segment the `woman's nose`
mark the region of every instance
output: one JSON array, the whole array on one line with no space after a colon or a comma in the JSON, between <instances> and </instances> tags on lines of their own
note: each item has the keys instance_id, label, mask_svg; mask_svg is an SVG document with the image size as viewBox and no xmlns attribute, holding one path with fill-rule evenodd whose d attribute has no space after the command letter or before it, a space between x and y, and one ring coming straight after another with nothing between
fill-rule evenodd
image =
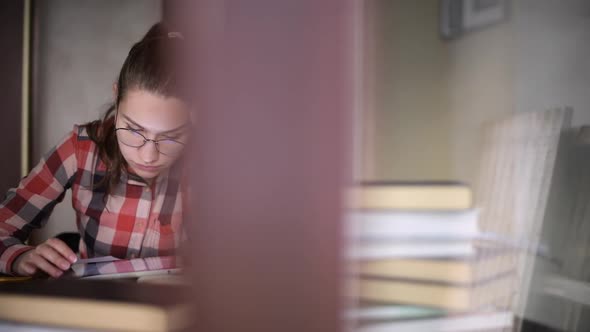
<instances>
[{"instance_id":1,"label":"woman's nose","mask_svg":"<svg viewBox=\"0 0 590 332\"><path fill-rule=\"evenodd\" d=\"M144 163L149 164L154 163L152 162L158 161L157 160L159 156L159 151L157 150L156 143L152 141L147 141L144 145L139 148L139 154L140 158Z\"/></svg>"}]
</instances>

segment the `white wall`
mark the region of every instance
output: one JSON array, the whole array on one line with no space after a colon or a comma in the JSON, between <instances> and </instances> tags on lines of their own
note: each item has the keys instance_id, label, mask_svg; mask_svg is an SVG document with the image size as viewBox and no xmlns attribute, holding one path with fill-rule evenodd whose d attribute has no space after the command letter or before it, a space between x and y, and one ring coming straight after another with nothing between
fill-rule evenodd
<instances>
[{"instance_id":1,"label":"white wall","mask_svg":"<svg viewBox=\"0 0 590 332\"><path fill-rule=\"evenodd\" d=\"M368 53L375 63L368 78L373 80L374 88L372 92L368 119L374 132L367 140L366 151L371 161L364 163L372 168L365 172L366 177L376 179L415 180L452 179L474 184L479 166L478 162L483 124L514 111L513 54L513 33L510 21L471 33L454 40L443 40L438 35L439 10L437 1L390 0L368 0L374 2L375 13L367 18L375 21L375 35L370 46L374 48Z\"/></svg>"},{"instance_id":2,"label":"white wall","mask_svg":"<svg viewBox=\"0 0 590 332\"><path fill-rule=\"evenodd\" d=\"M514 15L516 51L515 81L516 111L537 111L558 106L572 106L574 110L573 127L590 123L590 66L588 60L590 56L590 2L586 0L520 0L515 2Z\"/></svg>"},{"instance_id":3,"label":"white wall","mask_svg":"<svg viewBox=\"0 0 590 332\"><path fill-rule=\"evenodd\" d=\"M113 100L112 85L116 80L119 71L132 44L137 41L146 33L150 26L161 19L161 2L157 0L53 0L35 2L38 19L35 33L37 42L34 60L37 78L34 84L34 91L32 138L33 154L31 162L36 164L41 156L59 141L74 125L96 119L101 116L106 109L106 105ZM36 242L67 230L75 230L75 216L71 207L71 199L69 193L62 203L57 206L46 227L34 237Z\"/></svg>"},{"instance_id":4,"label":"white wall","mask_svg":"<svg viewBox=\"0 0 590 332\"><path fill-rule=\"evenodd\" d=\"M453 168L453 178L459 179L475 186L480 165L479 160L482 141L482 130L487 123L514 112L513 73L513 43L512 24L507 21L484 29L467 33L459 38L449 42L450 61L448 83L450 96L451 128L451 157Z\"/></svg>"},{"instance_id":5,"label":"white wall","mask_svg":"<svg viewBox=\"0 0 590 332\"><path fill-rule=\"evenodd\" d=\"M369 141L373 142L372 151L374 162L370 177L376 179L416 180L423 179L450 179L452 170L450 143L451 142L449 96L447 88L448 56L447 44L439 38L437 25L438 5L436 1L422 1L376 0L373 8L377 10L371 18L376 20L374 47L375 66L371 75L375 82L373 118L374 136Z\"/></svg>"}]
</instances>

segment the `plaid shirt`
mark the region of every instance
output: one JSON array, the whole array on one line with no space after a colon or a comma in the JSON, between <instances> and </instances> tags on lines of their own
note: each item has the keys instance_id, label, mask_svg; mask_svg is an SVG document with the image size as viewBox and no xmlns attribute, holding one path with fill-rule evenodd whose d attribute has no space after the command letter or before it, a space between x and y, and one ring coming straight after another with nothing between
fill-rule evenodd
<instances>
[{"instance_id":1,"label":"plaid shirt","mask_svg":"<svg viewBox=\"0 0 590 332\"><path fill-rule=\"evenodd\" d=\"M72 189L72 205L76 213L76 224L81 235L80 246L80 256L84 258L102 256L114 256L120 258L130 258L174 255L185 235L182 227L183 203L183 191L180 184L181 162L175 163L172 168L160 174L151 185L146 184L140 177L132 173L123 172L120 183L112 189L112 193L106 197L105 191L95 186L105 176L106 166L98 156L96 144L88 137L85 126L75 126L73 132L65 137L56 147L52 149L20 184L16 189L11 189L0 206L0 273L12 273L11 266L15 258L22 253L33 248L24 244L32 230L41 227L45 224L55 205L62 201L67 189Z\"/></svg>"}]
</instances>

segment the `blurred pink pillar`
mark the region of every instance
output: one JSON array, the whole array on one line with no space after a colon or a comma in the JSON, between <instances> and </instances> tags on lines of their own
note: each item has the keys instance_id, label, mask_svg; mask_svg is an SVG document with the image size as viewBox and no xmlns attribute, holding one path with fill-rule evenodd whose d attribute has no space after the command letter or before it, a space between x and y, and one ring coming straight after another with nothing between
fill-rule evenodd
<instances>
[{"instance_id":1,"label":"blurred pink pillar","mask_svg":"<svg viewBox=\"0 0 590 332\"><path fill-rule=\"evenodd\" d=\"M328 332L342 330L343 324L339 319L342 302L342 262L341 217L343 201L342 187L349 179L351 167L349 148L353 94L352 83L353 0L207 0L191 2L164 2L166 16L177 22L188 43L195 43L193 62L187 68L191 81L189 87L198 101L191 174L192 195L191 254L198 331L219 331Z\"/></svg>"}]
</instances>

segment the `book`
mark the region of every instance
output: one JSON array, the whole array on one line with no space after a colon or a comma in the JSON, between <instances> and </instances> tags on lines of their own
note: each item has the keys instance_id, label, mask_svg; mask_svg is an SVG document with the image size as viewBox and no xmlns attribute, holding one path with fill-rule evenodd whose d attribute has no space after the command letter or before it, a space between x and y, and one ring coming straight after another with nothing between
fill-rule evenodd
<instances>
[{"instance_id":1,"label":"book","mask_svg":"<svg viewBox=\"0 0 590 332\"><path fill-rule=\"evenodd\" d=\"M347 258L354 260L386 259L391 258L438 258L461 257L466 258L476 255L476 250L473 241L467 240L448 241L432 239L433 240L413 241L410 240L406 241L402 240L396 241L367 241L351 244L348 248Z\"/></svg>"},{"instance_id":2,"label":"book","mask_svg":"<svg viewBox=\"0 0 590 332\"><path fill-rule=\"evenodd\" d=\"M358 303L359 307L347 310L344 316L345 319L356 322L371 322L389 320L405 320L409 319L441 317L447 315L446 311L441 309L422 306L392 304L384 305L377 305L369 303Z\"/></svg>"},{"instance_id":3,"label":"book","mask_svg":"<svg viewBox=\"0 0 590 332\"><path fill-rule=\"evenodd\" d=\"M99 330L152 331L170 331L186 329L192 326L191 314L190 289L186 287L164 285L142 284L109 280L55 279L57 280L36 280L22 283L0 284L0 320L19 323L67 328Z\"/></svg>"},{"instance_id":4,"label":"book","mask_svg":"<svg viewBox=\"0 0 590 332\"><path fill-rule=\"evenodd\" d=\"M462 332L485 331L497 331L511 328L515 317L511 311L496 311L494 312L482 312L466 313L441 317L399 321L384 321L365 324L362 323L354 330L358 332L389 332L393 331L398 332Z\"/></svg>"},{"instance_id":5,"label":"book","mask_svg":"<svg viewBox=\"0 0 590 332\"><path fill-rule=\"evenodd\" d=\"M374 278L364 277L356 280L358 297L362 301L367 301L385 303L394 303L427 306L445 309L451 311L471 311L492 305L496 302L504 303L505 299L512 296L513 273L507 273L506 275L498 276L492 279L472 284L459 284L388 278L372 277Z\"/></svg>"},{"instance_id":6,"label":"book","mask_svg":"<svg viewBox=\"0 0 590 332\"><path fill-rule=\"evenodd\" d=\"M462 210L471 208L473 203L473 197L471 188L464 183L448 181L402 182L401 181L377 181L373 182L363 182L352 191L353 207L361 209L388 209L411 210Z\"/></svg>"},{"instance_id":7,"label":"book","mask_svg":"<svg viewBox=\"0 0 590 332\"><path fill-rule=\"evenodd\" d=\"M351 212L350 217L351 221L356 232L353 236L363 239L389 239L404 238L408 239L417 238L428 238L467 239L477 237L479 233L478 224L478 210L474 209L459 211L425 211L421 212L411 211L385 210L364 210Z\"/></svg>"},{"instance_id":8,"label":"book","mask_svg":"<svg viewBox=\"0 0 590 332\"><path fill-rule=\"evenodd\" d=\"M477 249L475 256L465 257L449 257L433 258L429 257L420 259L400 258L369 260L364 260L359 262L357 268L359 276L369 277L374 276L389 278L418 280L423 281L435 281L459 284L471 284L490 279L496 276L505 274L515 269L515 259L513 251L496 249L489 250Z\"/></svg>"}]
</instances>

